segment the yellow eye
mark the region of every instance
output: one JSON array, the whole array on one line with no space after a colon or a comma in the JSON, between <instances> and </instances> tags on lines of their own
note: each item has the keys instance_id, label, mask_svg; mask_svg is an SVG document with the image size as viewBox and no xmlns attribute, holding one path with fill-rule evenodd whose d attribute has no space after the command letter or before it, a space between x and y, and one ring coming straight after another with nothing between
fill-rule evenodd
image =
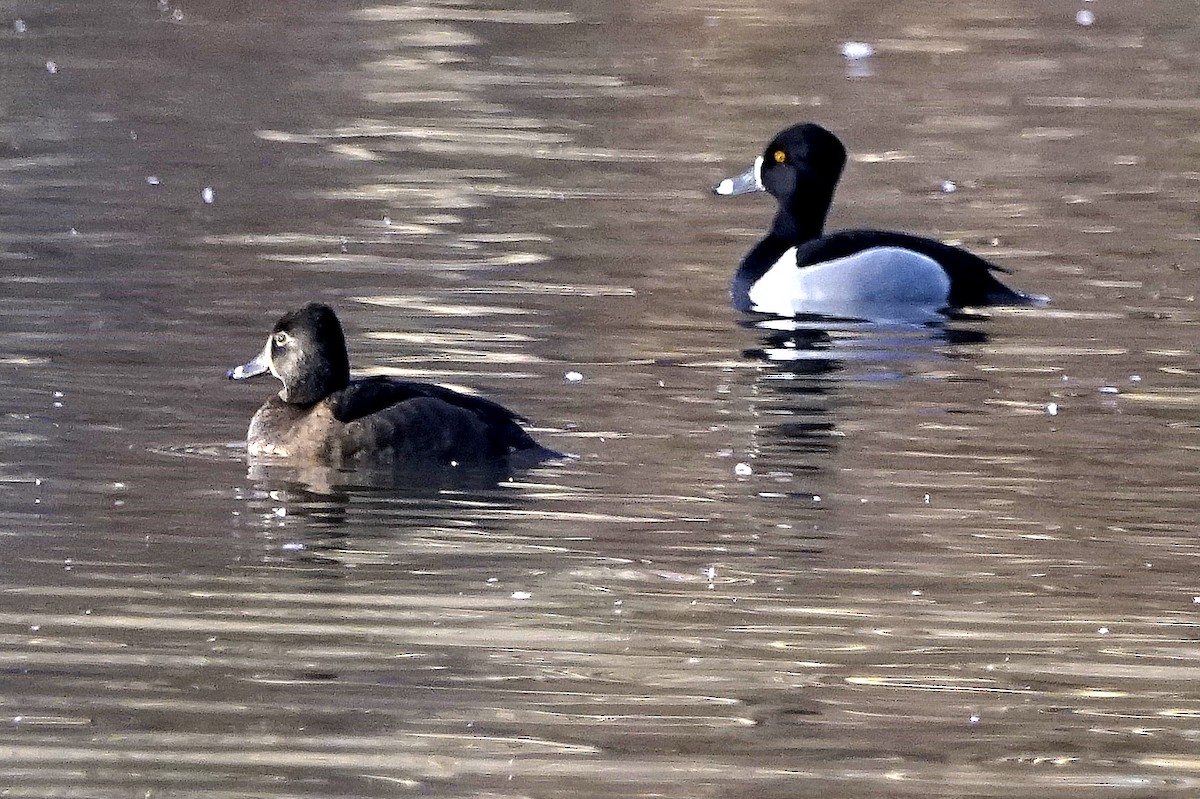
<instances>
[{"instance_id":1,"label":"yellow eye","mask_svg":"<svg viewBox=\"0 0 1200 799\"><path fill-rule=\"evenodd\" d=\"M281 331L276 333L273 338L275 344L279 346L286 346L289 342L291 338L289 334Z\"/></svg>"},{"instance_id":2,"label":"yellow eye","mask_svg":"<svg viewBox=\"0 0 1200 799\"><path fill-rule=\"evenodd\" d=\"M785 152L780 150L776 150L773 154L773 158L776 163L784 163L787 159Z\"/></svg>"}]
</instances>

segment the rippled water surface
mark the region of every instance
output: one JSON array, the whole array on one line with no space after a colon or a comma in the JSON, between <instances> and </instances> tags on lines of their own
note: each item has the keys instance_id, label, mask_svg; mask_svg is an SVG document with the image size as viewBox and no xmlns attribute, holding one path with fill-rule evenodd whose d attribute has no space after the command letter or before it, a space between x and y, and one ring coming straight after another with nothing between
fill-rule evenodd
<instances>
[{"instance_id":1,"label":"rippled water surface","mask_svg":"<svg viewBox=\"0 0 1200 799\"><path fill-rule=\"evenodd\" d=\"M0 786L13 797L797 797L1186 797L1200 793L1200 555L1197 541L1200 386L1196 297L1200 199L1200 27L1193 2L609 3L488 2L17 2L0 5L0 460ZM275 388L224 381L224 370L250 357L279 313L314 299L339 309L358 371L413 376L481 391L529 417L540 441L578 456L499 485L351 485L339 474L247 469L241 444L249 415ZM768 197L715 199L706 187L746 166L776 129L809 118L840 132L852 154L829 224L912 229L963 244L1011 270L1010 285L1054 298L1046 309L998 309L929 329L824 323L754 326L727 308L728 277L772 215ZM847 41L872 45L865 61L841 56Z\"/></svg>"}]
</instances>

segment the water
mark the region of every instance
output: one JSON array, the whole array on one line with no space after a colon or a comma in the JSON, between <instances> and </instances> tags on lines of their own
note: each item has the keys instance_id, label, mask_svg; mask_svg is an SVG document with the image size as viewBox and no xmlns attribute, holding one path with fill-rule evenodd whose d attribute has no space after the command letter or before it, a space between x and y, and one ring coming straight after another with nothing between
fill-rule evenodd
<instances>
[{"instance_id":1,"label":"water","mask_svg":"<svg viewBox=\"0 0 1200 799\"><path fill-rule=\"evenodd\" d=\"M1096 5L1085 28L1069 3L772 5L467 3L14 3L0 17L0 375L8 400L0 422L0 661L0 782L9 796L885 796L1194 796L1199 786L1197 517L1196 128L1200 91L1192 4ZM344 317L355 368L473 387L530 417L539 440L578 457L501 485L346 487L327 474L248 472L239 443L268 386L225 382L223 371L253 355L276 316L311 299L332 303ZM776 129L807 118L843 134L852 154L830 225L898 227L961 242L1011 270L1010 286L1054 297L1048 309L1003 309L929 330L861 325L744 326L726 305L728 277L771 216L768 198L714 199L707 187L749 163ZM868 43L874 55L849 63L842 43Z\"/></svg>"}]
</instances>

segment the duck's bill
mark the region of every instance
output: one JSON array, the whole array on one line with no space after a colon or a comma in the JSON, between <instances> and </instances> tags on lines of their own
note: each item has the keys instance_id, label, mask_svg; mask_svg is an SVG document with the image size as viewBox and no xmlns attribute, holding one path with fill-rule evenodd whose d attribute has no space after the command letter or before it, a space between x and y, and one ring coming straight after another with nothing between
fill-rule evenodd
<instances>
[{"instance_id":1,"label":"duck's bill","mask_svg":"<svg viewBox=\"0 0 1200 799\"><path fill-rule=\"evenodd\" d=\"M715 194L723 196L730 196L765 190L761 177L763 159L760 155L749 169L733 178L726 178L712 189Z\"/></svg>"},{"instance_id":2,"label":"duck's bill","mask_svg":"<svg viewBox=\"0 0 1200 799\"><path fill-rule=\"evenodd\" d=\"M251 378L267 373L270 369L271 357L271 344L269 340L263 349L254 359L227 372L227 378L235 380L239 380Z\"/></svg>"}]
</instances>

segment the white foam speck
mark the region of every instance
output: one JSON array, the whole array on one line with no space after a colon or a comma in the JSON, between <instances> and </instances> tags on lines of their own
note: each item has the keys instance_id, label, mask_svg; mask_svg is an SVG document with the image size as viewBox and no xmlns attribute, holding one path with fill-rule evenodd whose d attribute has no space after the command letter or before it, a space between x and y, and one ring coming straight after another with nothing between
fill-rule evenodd
<instances>
[{"instance_id":1,"label":"white foam speck","mask_svg":"<svg viewBox=\"0 0 1200 799\"><path fill-rule=\"evenodd\" d=\"M21 34L25 33L27 29L26 23L21 19L16 19L13 24L14 29L16 33Z\"/></svg>"},{"instance_id":2,"label":"white foam speck","mask_svg":"<svg viewBox=\"0 0 1200 799\"><path fill-rule=\"evenodd\" d=\"M1078 11L1075 17L1075 20L1077 24L1084 27L1088 27L1094 24L1095 20L1095 13L1087 9L1083 9Z\"/></svg>"},{"instance_id":3,"label":"white foam speck","mask_svg":"<svg viewBox=\"0 0 1200 799\"><path fill-rule=\"evenodd\" d=\"M511 598L515 600L527 600L531 598L532 594L528 592L521 591L517 591L512 593Z\"/></svg>"},{"instance_id":4,"label":"white foam speck","mask_svg":"<svg viewBox=\"0 0 1200 799\"><path fill-rule=\"evenodd\" d=\"M734 470L736 475L744 477L749 476L753 473L752 467L748 464L743 462L736 465Z\"/></svg>"},{"instance_id":5,"label":"white foam speck","mask_svg":"<svg viewBox=\"0 0 1200 799\"><path fill-rule=\"evenodd\" d=\"M584 379L584 375L577 371L567 371L564 375L563 379L567 382L575 383L580 382Z\"/></svg>"},{"instance_id":6,"label":"white foam speck","mask_svg":"<svg viewBox=\"0 0 1200 799\"><path fill-rule=\"evenodd\" d=\"M47 71L51 74L56 74L58 70L58 65L53 60L47 60L45 66Z\"/></svg>"},{"instance_id":7,"label":"white foam speck","mask_svg":"<svg viewBox=\"0 0 1200 799\"><path fill-rule=\"evenodd\" d=\"M152 186L156 186L160 185L160 180L157 176L151 175L146 177L146 183Z\"/></svg>"},{"instance_id":8,"label":"white foam speck","mask_svg":"<svg viewBox=\"0 0 1200 799\"><path fill-rule=\"evenodd\" d=\"M866 42L850 41L842 43L841 50L841 54L846 58L850 60L859 60L871 57L875 52L873 46Z\"/></svg>"},{"instance_id":9,"label":"white foam speck","mask_svg":"<svg viewBox=\"0 0 1200 799\"><path fill-rule=\"evenodd\" d=\"M941 191L944 193L952 193L957 190L957 186L955 182L948 180L944 180L941 184Z\"/></svg>"},{"instance_id":10,"label":"white foam speck","mask_svg":"<svg viewBox=\"0 0 1200 799\"><path fill-rule=\"evenodd\" d=\"M201 196L204 203L209 204L213 203L215 198L215 193L213 187L204 187L201 193Z\"/></svg>"},{"instance_id":11,"label":"white foam speck","mask_svg":"<svg viewBox=\"0 0 1200 799\"><path fill-rule=\"evenodd\" d=\"M1047 404L1045 410L1047 415L1052 416L1058 415L1059 407L1057 403L1052 402Z\"/></svg>"}]
</instances>

